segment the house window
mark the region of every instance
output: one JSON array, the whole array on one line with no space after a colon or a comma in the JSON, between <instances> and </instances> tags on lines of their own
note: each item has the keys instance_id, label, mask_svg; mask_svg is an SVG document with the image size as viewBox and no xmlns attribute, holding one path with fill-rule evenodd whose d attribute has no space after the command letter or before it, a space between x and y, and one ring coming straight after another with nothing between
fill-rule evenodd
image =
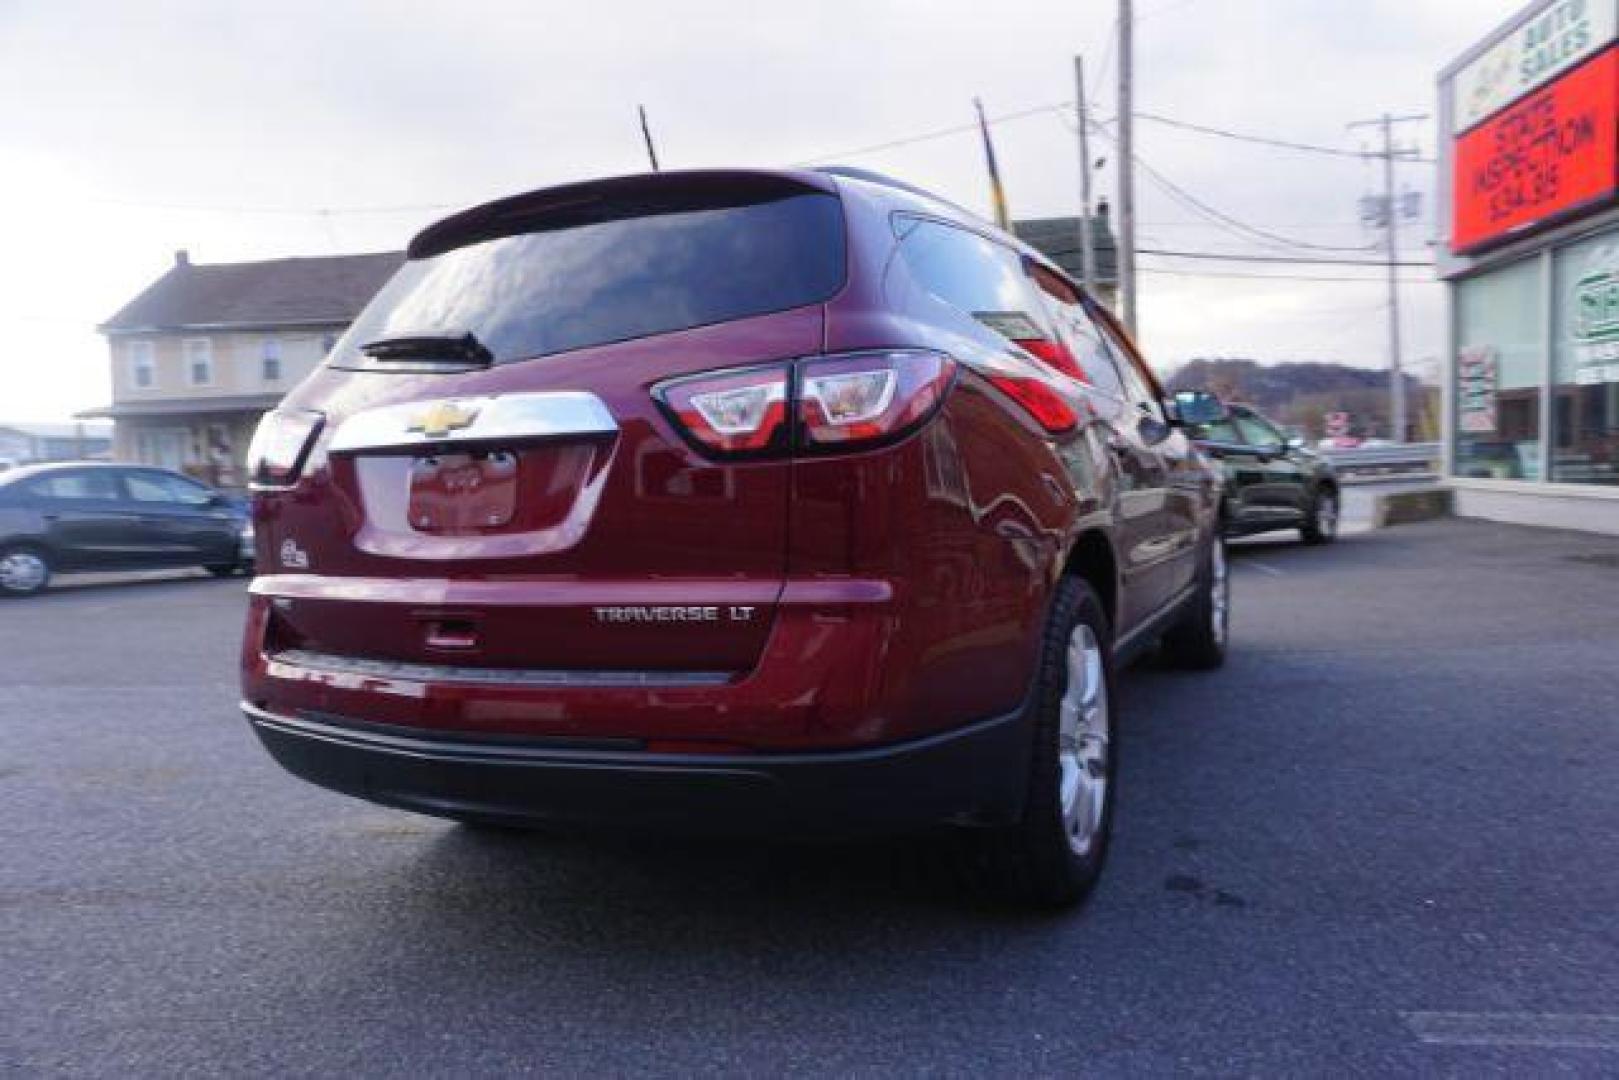
<instances>
[{"instance_id":1,"label":"house window","mask_svg":"<svg viewBox=\"0 0 1619 1080\"><path fill-rule=\"evenodd\" d=\"M282 351L280 339L268 338L262 342L261 363L261 376L263 381L273 383L282 380Z\"/></svg>"},{"instance_id":2,"label":"house window","mask_svg":"<svg viewBox=\"0 0 1619 1080\"><path fill-rule=\"evenodd\" d=\"M193 386L204 386L211 385L213 381L213 362L210 338L186 339L184 346L184 351L189 382Z\"/></svg>"},{"instance_id":3,"label":"house window","mask_svg":"<svg viewBox=\"0 0 1619 1080\"><path fill-rule=\"evenodd\" d=\"M156 378L153 343L149 341L132 341L127 344L127 359L130 385L139 389L153 388L156 384Z\"/></svg>"}]
</instances>

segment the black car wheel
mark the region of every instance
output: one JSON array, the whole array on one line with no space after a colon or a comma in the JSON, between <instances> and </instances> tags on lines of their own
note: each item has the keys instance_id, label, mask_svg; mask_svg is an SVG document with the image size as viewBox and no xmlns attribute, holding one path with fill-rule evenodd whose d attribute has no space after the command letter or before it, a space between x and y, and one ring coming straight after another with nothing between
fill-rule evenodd
<instances>
[{"instance_id":1,"label":"black car wheel","mask_svg":"<svg viewBox=\"0 0 1619 1080\"><path fill-rule=\"evenodd\" d=\"M11 596L25 596L40 593L48 586L52 573L49 555L40 548L23 545L14 545L0 550L0 595Z\"/></svg>"},{"instance_id":2,"label":"black car wheel","mask_svg":"<svg viewBox=\"0 0 1619 1080\"><path fill-rule=\"evenodd\" d=\"M1313 496L1310 508L1300 529L1303 540L1310 544L1325 544L1333 542L1337 537L1340 513L1340 500L1337 492L1327 488L1317 488Z\"/></svg>"},{"instance_id":3,"label":"black car wheel","mask_svg":"<svg viewBox=\"0 0 1619 1080\"><path fill-rule=\"evenodd\" d=\"M1163 656L1172 664L1191 669L1208 670L1220 667L1225 660L1230 614L1230 583L1225 542L1222 537L1216 536L1211 539L1200 567L1196 595L1181 622L1163 636Z\"/></svg>"},{"instance_id":4,"label":"black car wheel","mask_svg":"<svg viewBox=\"0 0 1619 1080\"><path fill-rule=\"evenodd\" d=\"M1095 884L1104 863L1112 825L1115 753L1112 636L1105 611L1095 592L1085 581L1071 576L1060 582L1044 637L1033 707L1034 745L1023 820L986 836L985 867L993 876L988 884L1011 900L1040 907L1065 907L1081 901Z\"/></svg>"}]
</instances>

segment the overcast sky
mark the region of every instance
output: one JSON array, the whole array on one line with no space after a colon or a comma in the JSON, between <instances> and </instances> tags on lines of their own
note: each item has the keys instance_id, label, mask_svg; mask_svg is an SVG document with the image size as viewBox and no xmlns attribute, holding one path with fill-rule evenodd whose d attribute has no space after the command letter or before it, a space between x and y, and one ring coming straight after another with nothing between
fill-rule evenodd
<instances>
[{"instance_id":1,"label":"overcast sky","mask_svg":"<svg viewBox=\"0 0 1619 1080\"><path fill-rule=\"evenodd\" d=\"M849 152L967 123L975 94L993 117L1073 100L1072 55L1086 55L1098 121L1115 117L1113 0L843 0L790 4L615 0L564 4L533 0L313 0L247 4L224 0L0 0L0 322L6 333L0 419L54 419L110 400L106 349L93 327L167 269L177 247L206 262L393 249L447 209L515 191L645 167L634 105L647 104L665 167L841 162L887 171L988 213L980 145L970 131L859 154ZM1521 5L1506 0L1138 0L1137 109L1194 123L1353 150L1371 144L1345 124L1384 112L1434 112L1434 73ZM1161 371L1200 354L1386 364L1384 289L1376 273L1348 268L1219 264L1143 255L1142 339ZM1137 156L1215 210L1291 239L1344 247L1372 242L1357 221L1357 200L1380 182L1375 166L1359 160L1270 149L1140 122ZM995 140L1014 217L1075 213L1079 170L1071 117L1048 110L996 125ZM1271 252L1218 227L1140 176L1140 246L1178 251ZM1434 357L1441 346L1439 287L1425 281L1404 288L1408 358ZM1113 147L1098 139L1099 192L1114 195ZM1432 166L1404 165L1403 183L1431 195ZM1367 278L1363 281L1260 280L1208 273ZM1407 229L1412 257L1426 257L1427 220ZM1407 132L1431 155L1434 129L1421 123Z\"/></svg>"}]
</instances>

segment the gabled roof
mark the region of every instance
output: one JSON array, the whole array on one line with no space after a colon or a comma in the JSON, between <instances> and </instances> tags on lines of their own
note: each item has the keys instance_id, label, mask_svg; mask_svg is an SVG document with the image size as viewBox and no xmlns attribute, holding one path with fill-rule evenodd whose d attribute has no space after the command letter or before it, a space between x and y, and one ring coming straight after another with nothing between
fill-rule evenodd
<instances>
[{"instance_id":1,"label":"gabled roof","mask_svg":"<svg viewBox=\"0 0 1619 1080\"><path fill-rule=\"evenodd\" d=\"M100 327L103 332L304 325L343 324L349 323L403 262L403 253L394 252L328 257L293 258L254 262L196 265L180 251L172 268Z\"/></svg>"}]
</instances>

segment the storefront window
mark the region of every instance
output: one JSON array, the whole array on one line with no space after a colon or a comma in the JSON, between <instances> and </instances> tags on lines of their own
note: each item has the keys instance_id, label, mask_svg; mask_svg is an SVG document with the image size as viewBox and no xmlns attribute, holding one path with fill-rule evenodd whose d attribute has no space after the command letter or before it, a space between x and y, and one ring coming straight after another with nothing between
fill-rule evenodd
<instances>
[{"instance_id":1,"label":"storefront window","mask_svg":"<svg viewBox=\"0 0 1619 1080\"><path fill-rule=\"evenodd\" d=\"M1619 485L1619 234L1610 232L1564 248L1555 255L1554 338L1553 344L1552 479L1559 482Z\"/></svg>"},{"instance_id":2,"label":"storefront window","mask_svg":"<svg viewBox=\"0 0 1619 1080\"><path fill-rule=\"evenodd\" d=\"M1455 423L1455 475L1463 477L1539 480L1541 456L1540 408L1544 366L1545 334L1541 313L1543 302L1539 260L1530 259L1461 282L1456 289L1457 337Z\"/></svg>"}]
</instances>

